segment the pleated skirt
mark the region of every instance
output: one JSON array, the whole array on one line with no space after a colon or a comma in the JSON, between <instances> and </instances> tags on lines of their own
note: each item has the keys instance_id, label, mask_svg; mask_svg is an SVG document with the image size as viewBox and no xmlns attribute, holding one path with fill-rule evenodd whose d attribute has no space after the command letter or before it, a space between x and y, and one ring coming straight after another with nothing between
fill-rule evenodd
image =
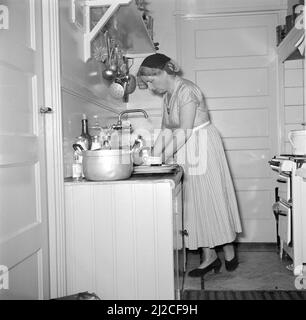
<instances>
[{"instance_id":1,"label":"pleated skirt","mask_svg":"<svg viewBox=\"0 0 306 320\"><path fill-rule=\"evenodd\" d=\"M183 192L184 206L184 226L188 233L185 242L187 248L194 250L200 247L207 247L212 248L219 245L233 242L237 236L242 230L236 197L231 175L225 154L221 138L216 128L209 122L194 129L192 134L185 145L177 152L177 163L181 164L184 169Z\"/></svg>"}]
</instances>

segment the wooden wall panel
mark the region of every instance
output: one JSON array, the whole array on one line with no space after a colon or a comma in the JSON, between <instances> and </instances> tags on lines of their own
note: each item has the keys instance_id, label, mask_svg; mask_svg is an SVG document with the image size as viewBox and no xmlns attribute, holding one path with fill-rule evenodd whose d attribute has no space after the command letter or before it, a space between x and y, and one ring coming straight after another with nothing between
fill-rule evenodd
<instances>
[{"instance_id":1,"label":"wooden wall panel","mask_svg":"<svg viewBox=\"0 0 306 320\"><path fill-rule=\"evenodd\" d=\"M251 56L266 55L268 51L268 43L266 27L231 28L224 28L220 27L221 28L208 30L195 30L196 51L195 49L196 58L206 58L229 57L240 57Z\"/></svg>"},{"instance_id":2,"label":"wooden wall panel","mask_svg":"<svg viewBox=\"0 0 306 320\"><path fill-rule=\"evenodd\" d=\"M233 150L229 150L226 152L230 167L234 178L248 179L251 178L265 178L270 175L268 163L270 154L269 155L269 150L262 150L258 149L256 150L238 150L240 151Z\"/></svg>"},{"instance_id":3,"label":"wooden wall panel","mask_svg":"<svg viewBox=\"0 0 306 320\"><path fill-rule=\"evenodd\" d=\"M237 69L228 69L208 71L197 71L196 76L196 81L199 86L204 89L207 98L224 98L256 96L266 96L268 93L268 70L263 68L241 69L235 68ZM231 80L235 79L235 81Z\"/></svg>"},{"instance_id":4,"label":"wooden wall panel","mask_svg":"<svg viewBox=\"0 0 306 320\"><path fill-rule=\"evenodd\" d=\"M211 118L213 122L217 127L223 138L234 138L265 137L269 135L269 122L268 115L269 113L267 109L251 110L253 109L237 110L234 109L230 110L210 111Z\"/></svg>"}]
</instances>

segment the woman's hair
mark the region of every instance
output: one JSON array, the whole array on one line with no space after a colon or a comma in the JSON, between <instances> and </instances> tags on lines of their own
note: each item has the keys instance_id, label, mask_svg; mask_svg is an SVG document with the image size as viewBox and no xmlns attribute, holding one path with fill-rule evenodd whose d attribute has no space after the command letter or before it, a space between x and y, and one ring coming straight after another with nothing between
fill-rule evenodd
<instances>
[{"instance_id":1,"label":"woman's hair","mask_svg":"<svg viewBox=\"0 0 306 320\"><path fill-rule=\"evenodd\" d=\"M156 53L145 58L142 63L137 74L137 76L145 76L158 75L163 70L167 72L168 74L173 75L180 73L180 69L176 62L175 62L170 58L163 54Z\"/></svg>"},{"instance_id":2,"label":"woman's hair","mask_svg":"<svg viewBox=\"0 0 306 320\"><path fill-rule=\"evenodd\" d=\"M143 76L152 76L159 75L162 71L166 71L169 75L177 75L181 73L181 72L180 68L176 62L175 62L170 58L163 54L156 53L145 58L140 66L139 70L137 74L137 79L138 85L140 89L144 89L148 86L142 81L140 77Z\"/></svg>"}]
</instances>

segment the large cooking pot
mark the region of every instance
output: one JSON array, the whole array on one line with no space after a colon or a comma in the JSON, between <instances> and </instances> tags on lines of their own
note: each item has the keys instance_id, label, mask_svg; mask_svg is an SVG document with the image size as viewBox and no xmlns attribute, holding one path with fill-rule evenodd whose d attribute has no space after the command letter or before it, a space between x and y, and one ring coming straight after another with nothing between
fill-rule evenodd
<instances>
[{"instance_id":1,"label":"large cooking pot","mask_svg":"<svg viewBox=\"0 0 306 320\"><path fill-rule=\"evenodd\" d=\"M293 130L289 132L288 137L289 140L293 148L293 154L296 155L306 155L306 130Z\"/></svg>"},{"instance_id":2,"label":"large cooking pot","mask_svg":"<svg viewBox=\"0 0 306 320\"><path fill-rule=\"evenodd\" d=\"M95 181L114 180L121 180L129 178L131 176L133 169L133 164L131 155L131 151L127 150L121 150L115 149L113 150L91 150L83 151L83 171L84 175L87 180Z\"/></svg>"}]
</instances>

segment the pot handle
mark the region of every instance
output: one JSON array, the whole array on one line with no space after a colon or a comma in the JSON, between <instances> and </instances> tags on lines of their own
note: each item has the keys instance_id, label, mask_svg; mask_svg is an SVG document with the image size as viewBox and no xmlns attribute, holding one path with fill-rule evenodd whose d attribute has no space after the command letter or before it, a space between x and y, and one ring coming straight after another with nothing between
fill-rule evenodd
<instances>
[{"instance_id":1,"label":"pot handle","mask_svg":"<svg viewBox=\"0 0 306 320\"><path fill-rule=\"evenodd\" d=\"M84 151L84 148L79 144L73 144L73 149L76 151Z\"/></svg>"}]
</instances>

